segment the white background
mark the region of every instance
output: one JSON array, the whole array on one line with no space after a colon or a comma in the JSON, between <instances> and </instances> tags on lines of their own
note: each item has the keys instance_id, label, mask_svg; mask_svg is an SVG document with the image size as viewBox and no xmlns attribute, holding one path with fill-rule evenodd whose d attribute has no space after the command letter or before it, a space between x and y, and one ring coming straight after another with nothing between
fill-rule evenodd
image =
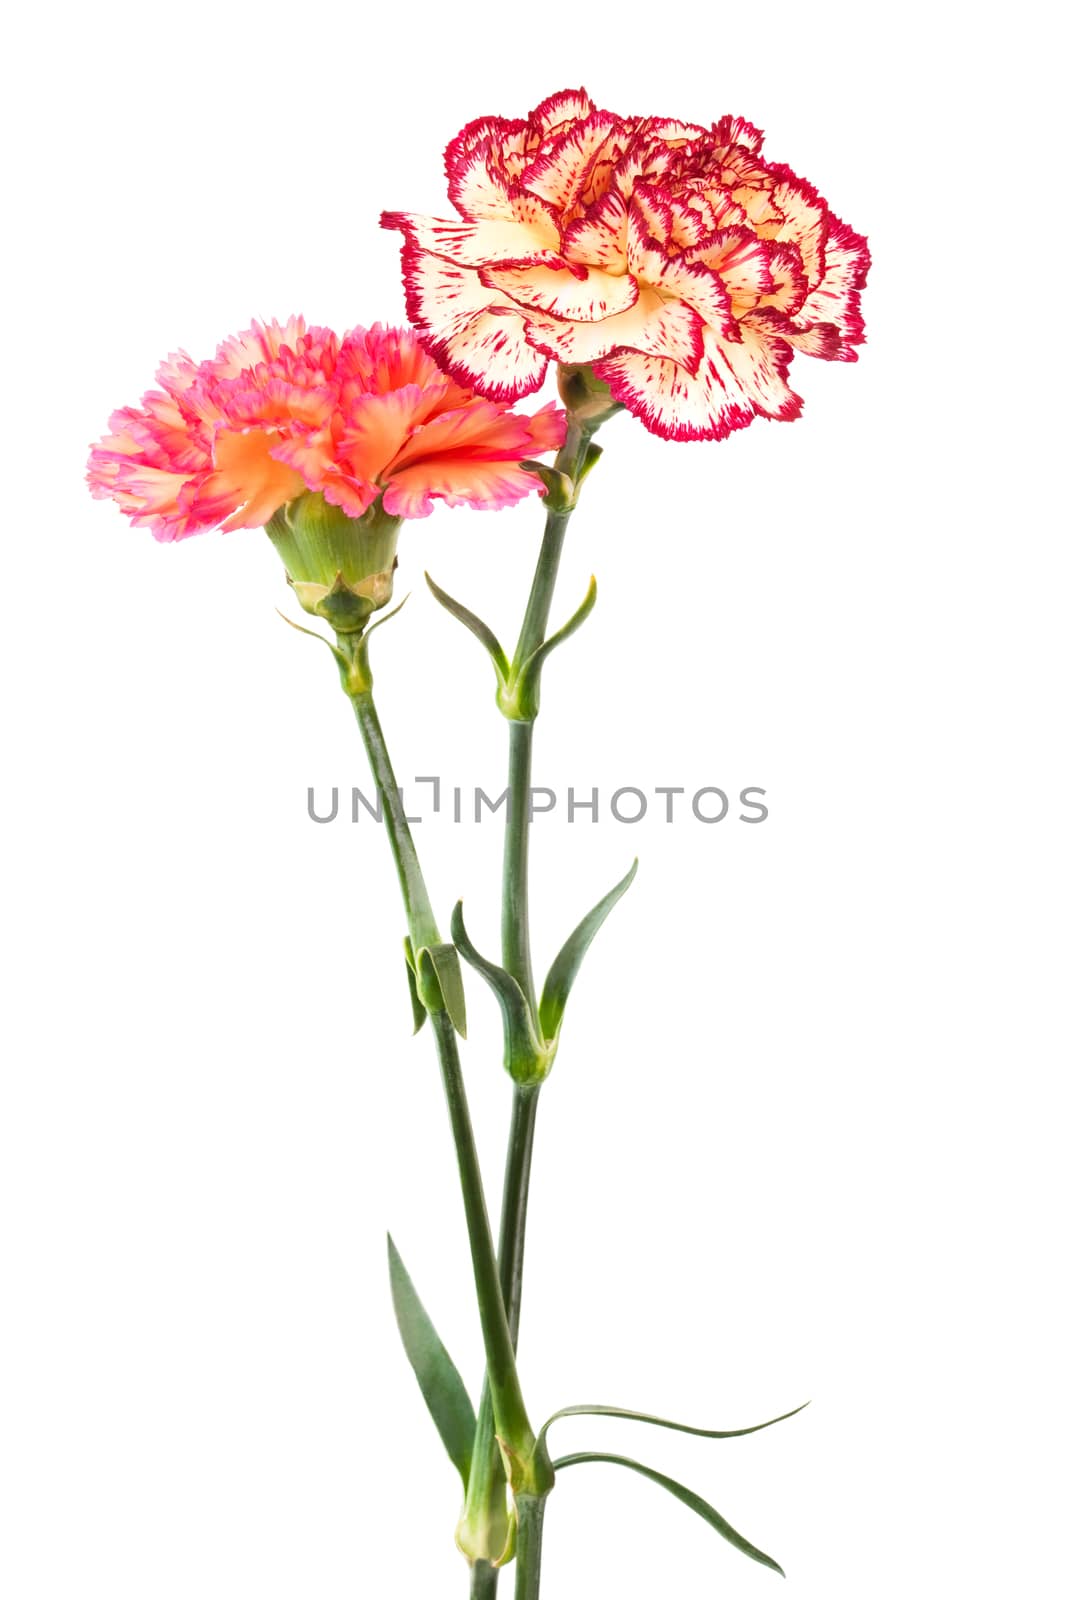
<instances>
[{"instance_id":1,"label":"white background","mask_svg":"<svg viewBox=\"0 0 1067 1600\"><path fill-rule=\"evenodd\" d=\"M440 151L460 124L484 112L522 113L553 89L583 81L603 106L703 120L739 111L873 243L868 346L854 367L796 359L804 420L756 426L725 444L666 445L619 418L574 525L561 579L560 614L598 573L598 612L547 671L538 778L557 787L765 786L769 821L536 824L533 920L540 971L572 924L640 852L641 872L584 969L541 1109L521 1363L534 1416L582 1399L643 1407L717 1426L746 1425L811 1397L803 1417L755 1438L716 1445L607 1422L560 1425L557 1448L628 1451L684 1478L786 1566L793 1600L1060 1593L1059 1087L1063 1070L1062 546L1052 472L1060 436L1061 156L1049 142L1058 94L1034 9L932 6L540 7L118 4L21 13L8 65L9 285L4 335L7 1032L0 1145L0 1591L9 1600L286 1600L465 1592L451 1537L459 1499L390 1324L383 1243L389 1226L472 1387L480 1356L455 1179L429 1039L409 1040L398 906L383 836L366 823L311 824L305 790L368 781L329 658L275 616L290 605L275 555L258 532L161 547L83 490L85 447L179 345L200 357L254 316L304 314L335 326L403 317L396 238L375 226L382 206L444 212ZM533 503L495 516L443 511L403 532L400 583L412 602L377 641L379 697L402 776L502 787L504 739L483 656L421 587L423 566L513 638L540 532ZM606 1467L567 1474L550 1506L544 1596L771 1595L777 1585L651 1484ZM493 949L499 826L425 821L420 841L441 916L462 891L475 940ZM508 1100L492 1000L471 978L468 1075L495 1208Z\"/></svg>"}]
</instances>

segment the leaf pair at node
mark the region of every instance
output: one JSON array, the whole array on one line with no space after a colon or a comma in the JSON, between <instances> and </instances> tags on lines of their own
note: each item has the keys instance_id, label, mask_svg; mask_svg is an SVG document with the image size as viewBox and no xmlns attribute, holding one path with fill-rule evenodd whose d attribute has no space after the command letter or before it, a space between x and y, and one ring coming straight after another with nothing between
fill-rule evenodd
<instances>
[{"instance_id":1,"label":"leaf pair at node","mask_svg":"<svg viewBox=\"0 0 1067 1600\"><path fill-rule=\"evenodd\" d=\"M567 1002L578 971L595 936L612 909L633 882L638 863L636 858L628 872L592 909L569 936L548 971L536 1017L518 981L502 967L482 956L471 943L463 917L462 902L457 903L451 922L452 940L463 957L485 980L498 999L503 1021L505 1067L515 1082L527 1085L541 1083L552 1068Z\"/></svg>"},{"instance_id":2,"label":"leaf pair at node","mask_svg":"<svg viewBox=\"0 0 1067 1600\"><path fill-rule=\"evenodd\" d=\"M590 614L596 602L597 588L595 577L591 578L585 598L569 620L522 661L511 662L495 634L482 619L439 587L427 572L426 580L431 592L444 609L464 625L484 647L492 663L497 683L496 699L499 708L509 720L532 721L538 714L541 674L547 657L578 629Z\"/></svg>"},{"instance_id":3,"label":"leaf pair at node","mask_svg":"<svg viewBox=\"0 0 1067 1600\"><path fill-rule=\"evenodd\" d=\"M461 1377L422 1304L391 1236L388 1240L390 1281L394 1308L403 1345L428 1410L447 1453L457 1469L466 1490L473 1454L476 1425L474 1408ZM744 1537L707 1501L674 1479L631 1458L604 1452L579 1452L561 1456L551 1463L556 1471L581 1464L610 1464L624 1467L661 1486L705 1521L741 1554L785 1576L779 1563ZM711 1439L729 1439L756 1433L796 1415L804 1406L754 1426L729 1430L701 1428L624 1408L600 1405L575 1405L554 1412L541 1430L537 1446L543 1449L550 1426L565 1418L583 1416L607 1417L631 1421Z\"/></svg>"}]
</instances>

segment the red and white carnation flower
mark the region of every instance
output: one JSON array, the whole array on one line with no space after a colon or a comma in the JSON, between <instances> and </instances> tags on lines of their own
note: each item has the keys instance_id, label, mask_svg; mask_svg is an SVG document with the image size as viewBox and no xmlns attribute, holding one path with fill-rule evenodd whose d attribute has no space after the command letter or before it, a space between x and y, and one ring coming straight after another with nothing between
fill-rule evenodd
<instances>
[{"instance_id":1,"label":"red and white carnation flower","mask_svg":"<svg viewBox=\"0 0 1067 1600\"><path fill-rule=\"evenodd\" d=\"M853 361L864 334L859 302L869 266L867 243L835 215L810 183L763 155L763 134L744 119L724 116L710 128L659 117L624 117L600 110L580 91L554 94L523 121L486 117L465 127L446 149L447 189L460 221L388 211L381 220L404 233L403 265L409 317L440 364L460 382L496 400L513 400L539 388L549 360L586 366L655 434L673 439L719 439L761 417L795 419L803 403L787 381L794 350L826 360Z\"/></svg>"}]
</instances>

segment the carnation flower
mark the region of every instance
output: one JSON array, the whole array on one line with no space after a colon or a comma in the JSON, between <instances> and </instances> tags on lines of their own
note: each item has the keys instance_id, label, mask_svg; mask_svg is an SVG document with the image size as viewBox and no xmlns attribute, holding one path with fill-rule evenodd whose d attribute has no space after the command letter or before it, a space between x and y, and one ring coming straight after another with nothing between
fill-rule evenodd
<instances>
[{"instance_id":1,"label":"carnation flower","mask_svg":"<svg viewBox=\"0 0 1067 1600\"><path fill-rule=\"evenodd\" d=\"M564 415L551 405L528 417L461 387L437 366L410 330L375 326L338 335L297 318L259 325L221 344L215 357L198 365L183 353L169 358L158 371L159 388L144 395L141 405L114 412L108 435L92 448L87 479L94 497L114 499L135 525L145 525L162 541L179 540L206 530L265 526L285 507L311 490L352 520L372 512L394 519L426 516L435 499L482 508L508 506L542 485L518 464L560 444L565 427Z\"/></svg>"},{"instance_id":2,"label":"carnation flower","mask_svg":"<svg viewBox=\"0 0 1067 1600\"><path fill-rule=\"evenodd\" d=\"M655 434L676 439L720 439L759 416L790 421L802 406L787 379L794 350L825 359L851 362L864 335L858 300L870 262L866 242L831 212L811 183L762 155L762 133L743 119L724 116L710 128L657 117L631 118L596 109L583 90L553 95L523 121L488 117L465 126L445 152L448 188L459 222L388 211L381 222L404 233L403 264L409 317L436 358L456 379L492 398L514 400L541 385L549 359L587 368Z\"/></svg>"}]
</instances>

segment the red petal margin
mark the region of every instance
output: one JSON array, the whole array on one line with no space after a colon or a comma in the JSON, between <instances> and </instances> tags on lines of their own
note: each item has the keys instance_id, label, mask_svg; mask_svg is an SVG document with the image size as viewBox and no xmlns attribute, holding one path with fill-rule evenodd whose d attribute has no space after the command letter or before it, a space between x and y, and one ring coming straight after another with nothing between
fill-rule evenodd
<instances>
[{"instance_id":1,"label":"red petal margin","mask_svg":"<svg viewBox=\"0 0 1067 1600\"><path fill-rule=\"evenodd\" d=\"M840 333L844 349L865 342L865 329L860 307L860 293L866 285L871 262L868 242L844 222L831 215L825 254L826 268L823 278L794 317L798 332L827 322ZM855 352L846 355L843 351L835 359L855 359Z\"/></svg>"},{"instance_id":2,"label":"red petal margin","mask_svg":"<svg viewBox=\"0 0 1067 1600\"><path fill-rule=\"evenodd\" d=\"M544 137L555 131L562 124L580 121L594 114L596 109L584 88L558 91L544 100L530 113L529 122Z\"/></svg>"},{"instance_id":3,"label":"red petal margin","mask_svg":"<svg viewBox=\"0 0 1067 1600\"><path fill-rule=\"evenodd\" d=\"M533 161L523 174L521 187L529 193L535 194L561 216L567 216L585 189L590 174L621 125L618 118L607 112L597 112L574 126Z\"/></svg>"},{"instance_id":4,"label":"red petal margin","mask_svg":"<svg viewBox=\"0 0 1067 1600\"><path fill-rule=\"evenodd\" d=\"M411 213L383 212L379 221L382 228L400 231L417 247L462 267L477 268L486 266L515 267L527 265L561 265L558 228L548 218L531 225L517 219L506 218L480 219L476 221L440 219Z\"/></svg>"},{"instance_id":5,"label":"red petal margin","mask_svg":"<svg viewBox=\"0 0 1067 1600\"><path fill-rule=\"evenodd\" d=\"M716 151L734 147L742 147L758 155L763 147L764 133L745 119L730 115L724 115L715 122L710 131L711 148Z\"/></svg>"},{"instance_id":6,"label":"red petal margin","mask_svg":"<svg viewBox=\"0 0 1067 1600\"><path fill-rule=\"evenodd\" d=\"M457 383L492 400L510 403L538 390L544 382L548 361L527 342L521 313L487 310L475 314L449 336L421 335L424 346L439 364Z\"/></svg>"},{"instance_id":7,"label":"red petal margin","mask_svg":"<svg viewBox=\"0 0 1067 1600\"><path fill-rule=\"evenodd\" d=\"M571 223L564 234L561 249L564 257L573 270L580 265L624 272L627 264L626 245L628 225L628 209L626 200L615 190L609 190L586 210L585 214Z\"/></svg>"},{"instance_id":8,"label":"red petal margin","mask_svg":"<svg viewBox=\"0 0 1067 1600\"><path fill-rule=\"evenodd\" d=\"M673 363L647 356L620 354L594 363L595 374L608 384L614 398L632 411L649 431L662 438L681 441L720 440L752 423L757 415L788 422L800 416L803 400L788 387L787 372L793 354L788 345L764 328L743 323L743 344L726 347L716 342L709 332L705 337L705 357L694 377Z\"/></svg>"},{"instance_id":9,"label":"red petal margin","mask_svg":"<svg viewBox=\"0 0 1067 1600\"><path fill-rule=\"evenodd\" d=\"M420 342L444 371L460 384L494 400L510 402L537 390L543 381L548 361L526 343L520 311L502 294L483 286L474 270L458 266L421 249L407 238L400 254L408 320L419 332Z\"/></svg>"}]
</instances>

